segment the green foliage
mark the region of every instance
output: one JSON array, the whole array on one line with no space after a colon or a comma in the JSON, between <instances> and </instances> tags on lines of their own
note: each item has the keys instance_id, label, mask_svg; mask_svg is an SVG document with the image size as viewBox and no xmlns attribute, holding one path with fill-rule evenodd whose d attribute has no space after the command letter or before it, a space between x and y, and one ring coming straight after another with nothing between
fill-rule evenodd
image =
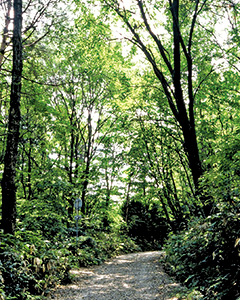
<instances>
[{"instance_id":1,"label":"green foliage","mask_svg":"<svg viewBox=\"0 0 240 300\"><path fill-rule=\"evenodd\" d=\"M218 203L220 198L222 202L227 202L232 204L238 201L240 195L239 191L240 175L240 159L239 161L240 151L239 135L237 131L235 136L226 136L223 141L218 152L215 155L209 156L208 161L213 166L201 179L201 183L204 193L211 196L211 198L215 200L215 203Z\"/></svg>"},{"instance_id":2,"label":"green foliage","mask_svg":"<svg viewBox=\"0 0 240 300\"><path fill-rule=\"evenodd\" d=\"M234 206L222 205L218 205L218 212L209 217L205 220L201 219L196 220L189 225L189 229L177 235L172 235L166 246L166 264L172 275L173 274L180 280L189 286L200 290L204 297L203 299L213 299L220 300L235 299L240 293L240 273L239 269L240 261L240 216L239 211L240 205L239 203Z\"/></svg>"},{"instance_id":3,"label":"green foliage","mask_svg":"<svg viewBox=\"0 0 240 300\"><path fill-rule=\"evenodd\" d=\"M114 256L124 253L139 251L139 247L127 236L120 236L115 233L109 233L99 232L94 238L91 236L81 236L77 238L72 238L66 246L72 254L70 258L72 265L76 267L86 267L90 265L97 265L103 262L107 259Z\"/></svg>"},{"instance_id":4,"label":"green foliage","mask_svg":"<svg viewBox=\"0 0 240 300\"><path fill-rule=\"evenodd\" d=\"M152 205L144 203L139 200L133 200L128 203L126 201L123 203L122 210L123 217L125 218L128 235L144 250L154 249L158 249L162 247L163 243L169 232L169 226L166 221L163 217L159 206L155 202Z\"/></svg>"},{"instance_id":5,"label":"green foliage","mask_svg":"<svg viewBox=\"0 0 240 300\"><path fill-rule=\"evenodd\" d=\"M59 213L58 214L57 207L53 207L49 202L49 206L47 207L48 203L44 203L44 201L39 201L39 199L33 199L31 203L28 202L19 209L19 226L21 226L21 229L25 231L25 230L37 233L44 238L53 240L60 235L62 235L66 232L66 228L64 225L65 221L63 212ZM27 208L27 210L23 210ZM27 211L27 215L25 212Z\"/></svg>"},{"instance_id":6,"label":"green foliage","mask_svg":"<svg viewBox=\"0 0 240 300\"><path fill-rule=\"evenodd\" d=\"M58 282L66 280L70 266L68 262L68 256L70 253L65 248L60 249L47 240L43 240L40 236L29 231L24 232L17 232L16 237L1 235L0 262L1 260L1 275L3 279L2 286L7 299L30 299L34 295L47 295L52 287L56 286Z\"/></svg>"},{"instance_id":7,"label":"green foliage","mask_svg":"<svg viewBox=\"0 0 240 300\"><path fill-rule=\"evenodd\" d=\"M123 233L120 228L120 224L115 222L111 222L110 227L106 228L104 220L104 215L96 214L95 216L89 217L84 217L81 222L80 227L81 231L80 232L81 236L77 240L75 250L75 254L74 263L78 266L85 266L93 264L98 264L113 256L119 255L119 254L139 251L140 249L132 239Z\"/></svg>"}]
</instances>

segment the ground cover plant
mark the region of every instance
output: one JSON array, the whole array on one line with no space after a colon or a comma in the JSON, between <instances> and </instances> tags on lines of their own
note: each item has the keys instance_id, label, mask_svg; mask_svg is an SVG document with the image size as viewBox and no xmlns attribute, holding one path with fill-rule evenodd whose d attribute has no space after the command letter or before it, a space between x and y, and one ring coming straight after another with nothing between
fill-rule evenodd
<instances>
[{"instance_id":1,"label":"ground cover plant","mask_svg":"<svg viewBox=\"0 0 240 300\"><path fill-rule=\"evenodd\" d=\"M168 271L178 279L189 287L195 288L201 292L204 299L214 299L218 300L222 299L237 299L240 294L240 272L239 267L240 261L240 247L239 243L240 229L240 225L239 204L235 206L223 205L219 205L216 213L206 219L199 218L190 223L187 229L176 235L171 236L166 247L166 264Z\"/></svg>"}]
</instances>

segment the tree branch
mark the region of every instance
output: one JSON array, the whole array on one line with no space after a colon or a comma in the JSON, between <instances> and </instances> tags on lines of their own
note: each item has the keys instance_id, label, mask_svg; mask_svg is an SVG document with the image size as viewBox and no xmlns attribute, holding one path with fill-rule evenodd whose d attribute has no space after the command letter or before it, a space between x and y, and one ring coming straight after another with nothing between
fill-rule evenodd
<instances>
[{"instance_id":1,"label":"tree branch","mask_svg":"<svg viewBox=\"0 0 240 300\"><path fill-rule=\"evenodd\" d=\"M171 74L172 76L173 72L173 69L170 62L167 57L165 53L165 50L162 44L160 39L155 35L151 29L149 24L144 10L143 5L141 0L137 0L138 4L141 14L142 17L146 28L149 33L157 45L161 55Z\"/></svg>"}]
</instances>

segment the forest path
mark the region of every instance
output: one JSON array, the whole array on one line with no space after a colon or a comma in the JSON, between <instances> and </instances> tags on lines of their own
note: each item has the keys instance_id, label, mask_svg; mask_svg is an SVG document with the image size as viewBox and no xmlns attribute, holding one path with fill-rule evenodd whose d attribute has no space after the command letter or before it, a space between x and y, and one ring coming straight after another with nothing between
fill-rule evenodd
<instances>
[{"instance_id":1,"label":"forest path","mask_svg":"<svg viewBox=\"0 0 240 300\"><path fill-rule=\"evenodd\" d=\"M60 286L54 294L52 299L61 300L80 300L84 299L91 300L174 300L178 299L175 295L182 289L180 285L173 282L171 278L164 272L160 263L160 259L164 252L157 251L152 252L134 253L133 254L121 255L106 262L101 265L88 268L82 268L73 272L76 276L72 284L65 286Z\"/></svg>"}]
</instances>

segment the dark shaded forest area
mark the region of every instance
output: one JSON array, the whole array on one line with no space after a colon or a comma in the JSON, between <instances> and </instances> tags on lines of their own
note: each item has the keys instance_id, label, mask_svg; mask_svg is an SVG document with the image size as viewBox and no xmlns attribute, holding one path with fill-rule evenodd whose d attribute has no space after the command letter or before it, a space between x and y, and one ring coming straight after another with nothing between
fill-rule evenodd
<instances>
[{"instance_id":1,"label":"dark shaded forest area","mask_svg":"<svg viewBox=\"0 0 240 300\"><path fill-rule=\"evenodd\" d=\"M126 1L108 0L59 1L55 0L2 0L0 4L0 153L1 189L0 299L45 299L57 284L71 282L70 269L100 263L120 253L164 249L166 257L163 263L168 273L187 286L190 291L200 291L201 299L218 300L237 300L240 295L240 93L240 3L233 0L167 0L161 1L139 0ZM181 299L196 299L183 294Z\"/></svg>"}]
</instances>

